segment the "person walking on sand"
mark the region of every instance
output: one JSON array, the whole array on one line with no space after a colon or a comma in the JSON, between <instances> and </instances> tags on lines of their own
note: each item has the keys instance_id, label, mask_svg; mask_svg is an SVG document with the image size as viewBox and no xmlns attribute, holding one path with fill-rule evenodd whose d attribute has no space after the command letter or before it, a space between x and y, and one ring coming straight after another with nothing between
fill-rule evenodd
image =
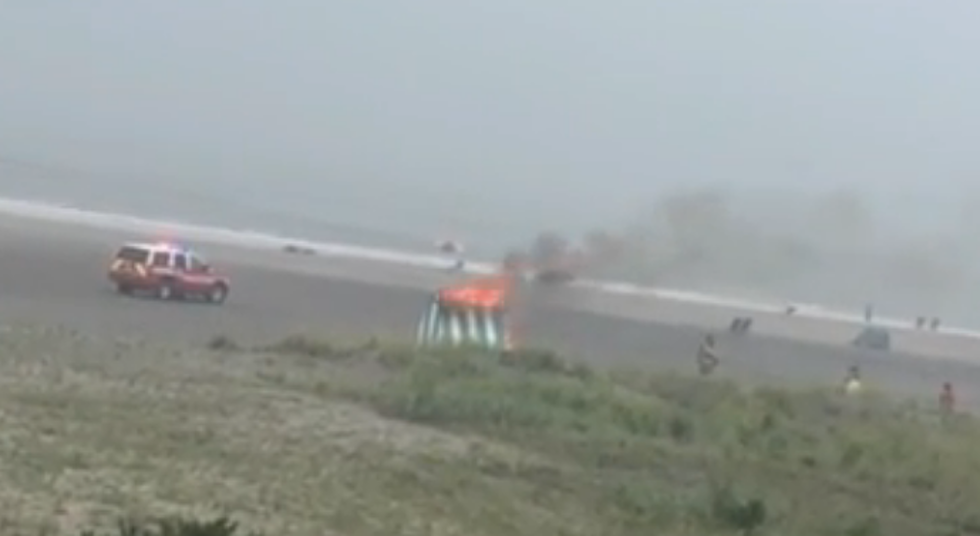
<instances>
[{"instance_id":1,"label":"person walking on sand","mask_svg":"<svg viewBox=\"0 0 980 536\"><path fill-rule=\"evenodd\" d=\"M712 373L715 368L719 365L719 360L716 349L716 342L713 334L707 334L699 346L696 358L699 371L702 376L706 376Z\"/></svg>"}]
</instances>

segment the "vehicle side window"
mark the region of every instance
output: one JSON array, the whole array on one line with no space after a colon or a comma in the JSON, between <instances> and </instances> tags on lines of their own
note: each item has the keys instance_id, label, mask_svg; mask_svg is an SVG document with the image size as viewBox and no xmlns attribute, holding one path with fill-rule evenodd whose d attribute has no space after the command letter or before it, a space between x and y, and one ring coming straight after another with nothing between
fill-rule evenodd
<instances>
[{"instance_id":1,"label":"vehicle side window","mask_svg":"<svg viewBox=\"0 0 980 536\"><path fill-rule=\"evenodd\" d=\"M116 257L118 259L124 260L140 264L144 263L148 260L149 254L148 250L132 247L127 247L122 248L117 252Z\"/></svg>"},{"instance_id":2,"label":"vehicle side window","mask_svg":"<svg viewBox=\"0 0 980 536\"><path fill-rule=\"evenodd\" d=\"M169 254L166 252L154 252L152 259L152 266L157 267L162 267L164 268L169 266Z\"/></svg>"},{"instance_id":3,"label":"vehicle side window","mask_svg":"<svg viewBox=\"0 0 980 536\"><path fill-rule=\"evenodd\" d=\"M195 272L204 272L206 265L201 259L193 255L189 255L189 261L190 271Z\"/></svg>"},{"instance_id":4,"label":"vehicle side window","mask_svg":"<svg viewBox=\"0 0 980 536\"><path fill-rule=\"evenodd\" d=\"M184 253L179 253L174 256L175 265L176 269L181 270L187 270L187 259Z\"/></svg>"}]
</instances>

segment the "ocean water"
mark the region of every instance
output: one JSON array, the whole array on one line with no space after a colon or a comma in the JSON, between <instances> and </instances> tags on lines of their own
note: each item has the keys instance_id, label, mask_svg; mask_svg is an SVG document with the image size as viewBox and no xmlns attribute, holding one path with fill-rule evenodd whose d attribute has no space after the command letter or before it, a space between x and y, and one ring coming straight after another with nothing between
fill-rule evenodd
<instances>
[{"instance_id":1,"label":"ocean water","mask_svg":"<svg viewBox=\"0 0 980 536\"><path fill-rule=\"evenodd\" d=\"M0 197L0 213L101 228L124 229L141 232L150 232L162 224L171 230L177 229L189 239L196 241L237 244L246 247L281 246L284 237L258 232L238 232L226 229L168 221L162 222L149 219L35 202L14 200ZM752 297L742 294L735 296L630 284L622 282L582 279L571 284L578 287L607 294L652 298L658 301L674 301L735 308L747 312L781 313L786 305L783 301L762 296ZM375 261L441 269L445 268L447 260L438 255L421 255L382 249L332 243L310 242L323 256L371 259ZM864 320L862 314L818 304L796 302L799 316L862 324ZM899 329L912 329L907 318L878 316L876 324ZM960 327L951 327L947 324L942 329L947 333L980 338L980 332ZM470 263L466 269L472 273L490 273L495 269L492 264Z\"/></svg>"},{"instance_id":2,"label":"ocean water","mask_svg":"<svg viewBox=\"0 0 980 536\"><path fill-rule=\"evenodd\" d=\"M221 167L178 162L168 169L158 156L145 162L121 154L115 167L101 146L91 156L78 149L77 153L0 157L0 196L38 201L247 230L263 231L313 240L352 242L366 245L431 252L436 240L451 239L462 242L469 253L481 258L497 259L510 249L527 246L542 231L555 231L575 239L594 229L621 230L642 210L650 196L631 196L626 188L609 188L602 183L555 186L555 180L535 183L510 180L506 186L491 180L464 177L457 181L414 176L400 181L397 174L359 178L324 176L284 164L281 171L265 175L253 169L236 169L240 162Z\"/></svg>"},{"instance_id":3,"label":"ocean water","mask_svg":"<svg viewBox=\"0 0 980 536\"><path fill-rule=\"evenodd\" d=\"M451 238L461 240L477 255L495 257L507 248L527 242L529 228L543 224L540 210L521 220L522 211L512 203L512 210L502 215L486 205L486 199L468 199L457 192L434 190L428 192L396 187L379 190L353 182L312 184L285 177L275 180L183 180L179 177L154 178L151 174L97 172L56 164L8 159L0 161L0 196L113 212L244 230L269 232L311 240L349 242L372 246L431 252L435 240Z\"/></svg>"},{"instance_id":4,"label":"ocean water","mask_svg":"<svg viewBox=\"0 0 980 536\"><path fill-rule=\"evenodd\" d=\"M547 189L498 190L465 184L451 185L420 182L396 184L382 188L352 180L315 181L301 175L260 180L233 174L207 177L154 172L150 170L97 168L63 160L14 158L0 159L0 197L56 203L80 208L248 231L255 231L315 241L347 243L432 254L436 239L451 238L463 241L471 258L494 262L510 247L525 246L542 230L560 230L570 237L596 227L618 231L635 219L638 211L616 210L615 202L602 201L583 189L549 193ZM919 314L939 314L961 323L980 324L980 316L975 311L975 289L967 282L980 274L978 256L964 239L969 234L966 228L920 252L921 257L936 255L959 259L959 282L940 291L912 287L898 288L885 276L891 271L887 241L880 241L862 257L814 267L795 277L769 277L759 271L734 273L727 267L705 273L686 270L652 278L629 267L596 276L732 296L764 296L773 300L803 301L858 311L867 302L875 302L883 310L911 318ZM907 237L914 233L932 233L941 228L941 208L954 206L947 200L917 196L892 196L886 214L918 214L914 223L897 218L879 219L876 228L883 238ZM765 211L758 228L766 228L766 219L783 222L779 231L806 235L807 228L791 228L792 206L782 214ZM764 202L764 192L756 195L758 203L771 208L779 202ZM749 265L753 262L747 254L735 254ZM929 221L927 207L937 208ZM728 245L735 252L742 246ZM778 200L779 192L768 194Z\"/></svg>"}]
</instances>

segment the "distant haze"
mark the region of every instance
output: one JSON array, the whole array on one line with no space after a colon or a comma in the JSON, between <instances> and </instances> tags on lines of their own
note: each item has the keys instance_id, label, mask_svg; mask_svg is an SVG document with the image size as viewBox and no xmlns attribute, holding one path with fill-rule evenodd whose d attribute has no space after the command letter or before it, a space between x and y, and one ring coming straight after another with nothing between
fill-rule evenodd
<instances>
[{"instance_id":1,"label":"distant haze","mask_svg":"<svg viewBox=\"0 0 980 536\"><path fill-rule=\"evenodd\" d=\"M548 229L574 236L596 229L647 236L658 252L608 270L625 276L709 287L751 287L752 292L801 295L840 302L891 301L904 312L924 310L973 319L980 268L974 237L980 218L980 154L975 147L980 126L979 3L966 1L870 0L633 2L398 0L383 3L280 0L213 0L175 2L10 0L0 3L0 195L31 196L264 227L331 238L358 228L413 244L425 244L437 235L457 235L474 249L495 255ZM728 235L709 230L712 255L695 269L681 268L664 241L663 202L690 190L725 192ZM822 200L842 193L859 201L863 230L853 234L814 214Z\"/></svg>"}]
</instances>

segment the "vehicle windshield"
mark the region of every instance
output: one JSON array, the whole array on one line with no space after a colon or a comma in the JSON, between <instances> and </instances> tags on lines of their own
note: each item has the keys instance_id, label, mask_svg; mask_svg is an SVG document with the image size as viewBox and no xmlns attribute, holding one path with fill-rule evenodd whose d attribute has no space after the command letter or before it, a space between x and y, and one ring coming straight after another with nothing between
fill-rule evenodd
<instances>
[{"instance_id":1,"label":"vehicle windshield","mask_svg":"<svg viewBox=\"0 0 980 536\"><path fill-rule=\"evenodd\" d=\"M124 246L116 253L116 258L119 259L131 261L137 263L146 263L149 256L149 251L145 249L131 246Z\"/></svg>"}]
</instances>

